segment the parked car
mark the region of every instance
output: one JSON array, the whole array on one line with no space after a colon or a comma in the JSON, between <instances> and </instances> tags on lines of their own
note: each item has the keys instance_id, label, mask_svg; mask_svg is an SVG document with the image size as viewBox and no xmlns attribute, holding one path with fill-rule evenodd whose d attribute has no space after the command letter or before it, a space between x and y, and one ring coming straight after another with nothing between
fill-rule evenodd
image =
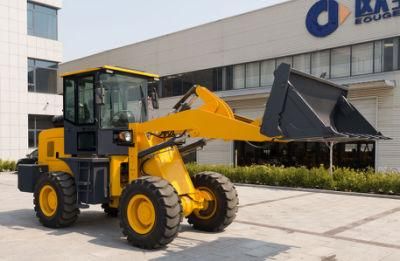
<instances>
[{"instance_id":1,"label":"parked car","mask_svg":"<svg viewBox=\"0 0 400 261\"><path fill-rule=\"evenodd\" d=\"M22 158L18 160L16 164L17 169L18 171L18 166L21 164L36 164L38 160L38 150L36 149L30 153L26 155L26 158Z\"/></svg>"}]
</instances>

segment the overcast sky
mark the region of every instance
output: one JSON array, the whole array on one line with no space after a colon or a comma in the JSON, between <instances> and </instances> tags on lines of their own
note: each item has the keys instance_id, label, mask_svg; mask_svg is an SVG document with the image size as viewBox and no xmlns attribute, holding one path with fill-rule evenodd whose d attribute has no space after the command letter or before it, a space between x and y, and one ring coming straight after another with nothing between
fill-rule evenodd
<instances>
[{"instance_id":1,"label":"overcast sky","mask_svg":"<svg viewBox=\"0 0 400 261\"><path fill-rule=\"evenodd\" d=\"M59 39L64 45L64 62L121 46L145 40L227 17L279 3L286 0L167 0L148 0L144 1L132 0L63 0L63 7L59 12Z\"/></svg>"}]
</instances>

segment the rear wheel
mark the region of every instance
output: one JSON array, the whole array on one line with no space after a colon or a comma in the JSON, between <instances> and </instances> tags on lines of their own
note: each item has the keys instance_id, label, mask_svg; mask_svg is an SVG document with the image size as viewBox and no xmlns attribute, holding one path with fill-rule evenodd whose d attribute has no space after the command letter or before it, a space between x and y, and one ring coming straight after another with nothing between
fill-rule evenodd
<instances>
[{"instance_id":1,"label":"rear wheel","mask_svg":"<svg viewBox=\"0 0 400 261\"><path fill-rule=\"evenodd\" d=\"M131 244L142 248L151 249L159 248L164 246L171 242L177 235L182 217L182 209L179 198L174 188L165 180L158 177L147 176L139 178L126 186L121 196L119 211L120 215L120 224L123 233Z\"/></svg>"},{"instance_id":2,"label":"rear wheel","mask_svg":"<svg viewBox=\"0 0 400 261\"><path fill-rule=\"evenodd\" d=\"M76 192L75 183L73 177L66 173L60 172L52 172L43 174L36 185L34 195L34 209L39 220L44 226L53 228L66 227L72 225L76 220L80 210L76 206Z\"/></svg>"},{"instance_id":3,"label":"rear wheel","mask_svg":"<svg viewBox=\"0 0 400 261\"><path fill-rule=\"evenodd\" d=\"M236 189L229 179L221 174L214 172L202 172L192 177L193 184L203 195L206 201L205 209L192 211L194 212L188 216L188 222L193 225L194 228L199 230L213 232L218 232L223 230L232 223L236 215L238 207L238 199Z\"/></svg>"}]
</instances>

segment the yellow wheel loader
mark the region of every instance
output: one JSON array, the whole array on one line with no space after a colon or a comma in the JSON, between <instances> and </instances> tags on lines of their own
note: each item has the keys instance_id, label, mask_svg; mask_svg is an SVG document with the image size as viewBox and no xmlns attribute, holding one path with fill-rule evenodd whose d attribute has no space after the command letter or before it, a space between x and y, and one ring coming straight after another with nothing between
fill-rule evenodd
<instances>
[{"instance_id":1,"label":"yellow wheel loader","mask_svg":"<svg viewBox=\"0 0 400 261\"><path fill-rule=\"evenodd\" d=\"M149 103L158 108L157 92L148 88L148 83L158 79L157 75L118 67L106 66L63 74L63 92L64 100L63 117L53 119L55 128L42 131L39 136L39 156L37 164L20 164L18 172L18 186L21 191L34 193L34 209L39 220L45 227L58 228L70 226L76 221L81 208L88 208L90 204L101 204L107 214L119 217L121 230L132 245L148 249L160 248L168 244L177 236L182 218L186 217L194 229L217 232L223 230L234 221L238 207L238 197L234 186L229 179L218 173L211 172L199 173L190 177L181 156L206 145L205 139L290 142L294 140L311 141L344 141L360 139L384 139L346 99L347 88L291 69L289 65L281 64L275 73L275 79L263 118L253 120L235 115L227 103L204 87L195 86L179 100L169 115L148 120ZM185 144L188 138L196 142Z\"/></svg>"}]
</instances>

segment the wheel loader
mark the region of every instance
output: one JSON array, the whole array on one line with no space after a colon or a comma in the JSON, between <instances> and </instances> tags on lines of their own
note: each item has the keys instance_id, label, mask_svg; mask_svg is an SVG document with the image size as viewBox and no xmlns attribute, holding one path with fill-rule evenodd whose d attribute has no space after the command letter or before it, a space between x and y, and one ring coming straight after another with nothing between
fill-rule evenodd
<instances>
[{"instance_id":1,"label":"wheel loader","mask_svg":"<svg viewBox=\"0 0 400 261\"><path fill-rule=\"evenodd\" d=\"M177 235L183 217L197 230L217 232L222 231L234 221L238 208L238 197L235 187L229 179L219 173L209 172L200 173L190 176L181 157L206 145L208 139L236 140L259 142L320 141L346 141L362 139L386 139L346 100L347 88L292 69L288 64L281 64L275 72L275 78L263 116L258 119L250 119L234 114L228 104L205 87L194 86L183 96L166 116L148 120L150 107L158 108L157 92L149 87L149 83L158 80L158 76L150 73L112 66L105 66L63 74L63 117L54 119L54 128L42 131L39 136L39 155L37 164L20 164L18 171L18 187L20 191L33 193L36 216L45 227L60 228L71 226L77 219L80 211L94 204L101 204L108 215L119 216L121 231L133 246L148 249L160 248L171 242Z\"/></svg>"}]
</instances>

